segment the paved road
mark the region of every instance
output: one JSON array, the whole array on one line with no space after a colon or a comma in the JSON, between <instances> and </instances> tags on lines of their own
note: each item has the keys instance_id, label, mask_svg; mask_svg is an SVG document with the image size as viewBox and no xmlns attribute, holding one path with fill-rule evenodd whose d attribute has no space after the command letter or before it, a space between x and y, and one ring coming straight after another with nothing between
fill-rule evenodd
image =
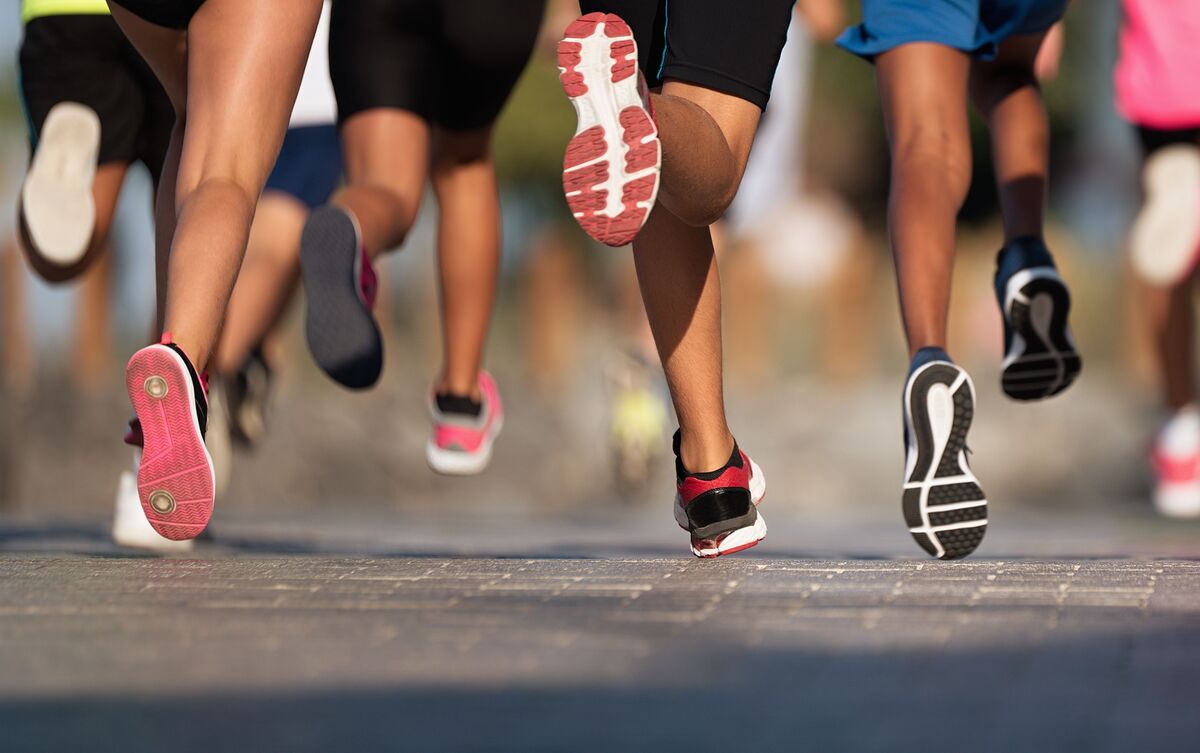
<instances>
[{"instance_id":1,"label":"paved road","mask_svg":"<svg viewBox=\"0 0 1200 753\"><path fill-rule=\"evenodd\" d=\"M7 751L490 751L857 750L880 751L1196 751L1200 739L1200 561L1154 557L1155 544L1176 558L1189 548L1151 525L1125 541L1106 528L1080 530L1060 520L1056 525L1021 523L997 538L996 551L1036 551L1054 541L1091 541L1092 554L1055 560L996 555L955 563L895 558L886 545L859 540L855 557L764 550L762 555L699 563L647 538L638 554L613 552L578 538L564 557L546 548L557 532L551 526L534 559L482 555L486 542L437 530L443 541L416 546L436 529L413 524L404 534L380 524L375 551L356 553L349 533L312 535L308 551L297 543L250 546L252 527L227 526L217 542L185 560L124 556L82 535L88 528L0 526L0 749ZM797 546L816 552L830 531L819 530Z\"/></svg>"}]
</instances>

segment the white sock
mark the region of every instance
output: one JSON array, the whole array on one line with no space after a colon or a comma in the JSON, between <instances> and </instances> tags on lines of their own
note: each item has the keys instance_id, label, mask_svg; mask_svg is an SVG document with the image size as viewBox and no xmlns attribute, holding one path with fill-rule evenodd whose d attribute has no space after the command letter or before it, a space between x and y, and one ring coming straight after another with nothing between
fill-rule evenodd
<instances>
[{"instance_id":1,"label":"white sock","mask_svg":"<svg viewBox=\"0 0 1200 753\"><path fill-rule=\"evenodd\" d=\"M1159 433L1158 444L1161 451L1170 456L1182 456L1193 455L1200 451L1200 411L1194 403L1175 411L1168 419Z\"/></svg>"}]
</instances>

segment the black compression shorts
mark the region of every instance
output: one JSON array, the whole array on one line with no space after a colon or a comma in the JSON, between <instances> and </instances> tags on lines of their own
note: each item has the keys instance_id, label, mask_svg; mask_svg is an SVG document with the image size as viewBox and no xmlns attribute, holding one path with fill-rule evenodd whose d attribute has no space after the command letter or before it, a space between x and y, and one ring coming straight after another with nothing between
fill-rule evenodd
<instances>
[{"instance_id":1,"label":"black compression shorts","mask_svg":"<svg viewBox=\"0 0 1200 753\"><path fill-rule=\"evenodd\" d=\"M330 73L337 99L339 124L361 111L377 108L393 108L412 112L449 130L472 130L494 123L527 62L536 40L546 0L336 0L332 7L329 46Z\"/></svg>"},{"instance_id":2,"label":"black compression shorts","mask_svg":"<svg viewBox=\"0 0 1200 753\"><path fill-rule=\"evenodd\" d=\"M193 17L205 0L114 0L115 3L150 23L169 28L181 30L185 30ZM249 2L255 0L245 0Z\"/></svg>"},{"instance_id":3,"label":"black compression shorts","mask_svg":"<svg viewBox=\"0 0 1200 753\"><path fill-rule=\"evenodd\" d=\"M747 100L765 109L792 15L794 0L580 0L582 12L615 13L628 23L633 30L639 53L639 64L651 88L657 88L668 78L709 88Z\"/></svg>"},{"instance_id":4,"label":"black compression shorts","mask_svg":"<svg viewBox=\"0 0 1200 753\"><path fill-rule=\"evenodd\" d=\"M61 102L77 102L94 110L100 119L101 131L98 164L144 162L157 182L168 147L174 120L174 109L155 76L109 15L37 16L26 25L20 52L20 85L29 122L31 148L35 145L45 119L52 108Z\"/></svg>"},{"instance_id":5,"label":"black compression shorts","mask_svg":"<svg viewBox=\"0 0 1200 753\"><path fill-rule=\"evenodd\" d=\"M1144 157L1148 157L1158 150L1166 147L1180 144L1196 146L1200 146L1200 127L1166 130L1137 125L1138 133Z\"/></svg>"}]
</instances>

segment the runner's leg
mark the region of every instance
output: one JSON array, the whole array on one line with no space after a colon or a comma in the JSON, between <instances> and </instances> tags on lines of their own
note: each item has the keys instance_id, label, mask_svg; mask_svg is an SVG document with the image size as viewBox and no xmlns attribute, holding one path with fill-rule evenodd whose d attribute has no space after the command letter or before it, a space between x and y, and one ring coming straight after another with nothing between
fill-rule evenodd
<instances>
[{"instance_id":1,"label":"runner's leg","mask_svg":"<svg viewBox=\"0 0 1200 753\"><path fill-rule=\"evenodd\" d=\"M910 357L923 347L946 348L947 327L957 216L968 190L971 173L971 158L966 105L969 61L965 54L940 44L910 42L883 53L875 60L882 107L892 155L892 176L889 197L889 224Z\"/></svg>"}]
</instances>

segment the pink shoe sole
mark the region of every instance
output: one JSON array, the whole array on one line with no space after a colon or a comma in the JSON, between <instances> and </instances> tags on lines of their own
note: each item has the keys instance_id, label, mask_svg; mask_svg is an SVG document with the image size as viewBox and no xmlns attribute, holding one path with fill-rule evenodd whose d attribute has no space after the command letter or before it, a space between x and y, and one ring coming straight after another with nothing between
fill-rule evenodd
<instances>
[{"instance_id":1,"label":"pink shoe sole","mask_svg":"<svg viewBox=\"0 0 1200 753\"><path fill-rule=\"evenodd\" d=\"M562 86L575 107L578 120L576 135L570 140L564 159L563 186L566 200L576 220L592 238L612 247L630 243L645 223L657 197L662 149L654 120L642 96L635 43L629 26L615 14L591 13L575 21L567 29L558 47L558 64Z\"/></svg>"},{"instance_id":2,"label":"pink shoe sole","mask_svg":"<svg viewBox=\"0 0 1200 753\"><path fill-rule=\"evenodd\" d=\"M212 461L199 430L194 391L186 366L177 354L166 346L154 345L139 350L131 359L126 372L127 391L142 428L144 445L138 476L138 496L147 519L156 532L167 539L178 540L192 539L202 532L211 518L214 503L215 479Z\"/></svg>"}]
</instances>

